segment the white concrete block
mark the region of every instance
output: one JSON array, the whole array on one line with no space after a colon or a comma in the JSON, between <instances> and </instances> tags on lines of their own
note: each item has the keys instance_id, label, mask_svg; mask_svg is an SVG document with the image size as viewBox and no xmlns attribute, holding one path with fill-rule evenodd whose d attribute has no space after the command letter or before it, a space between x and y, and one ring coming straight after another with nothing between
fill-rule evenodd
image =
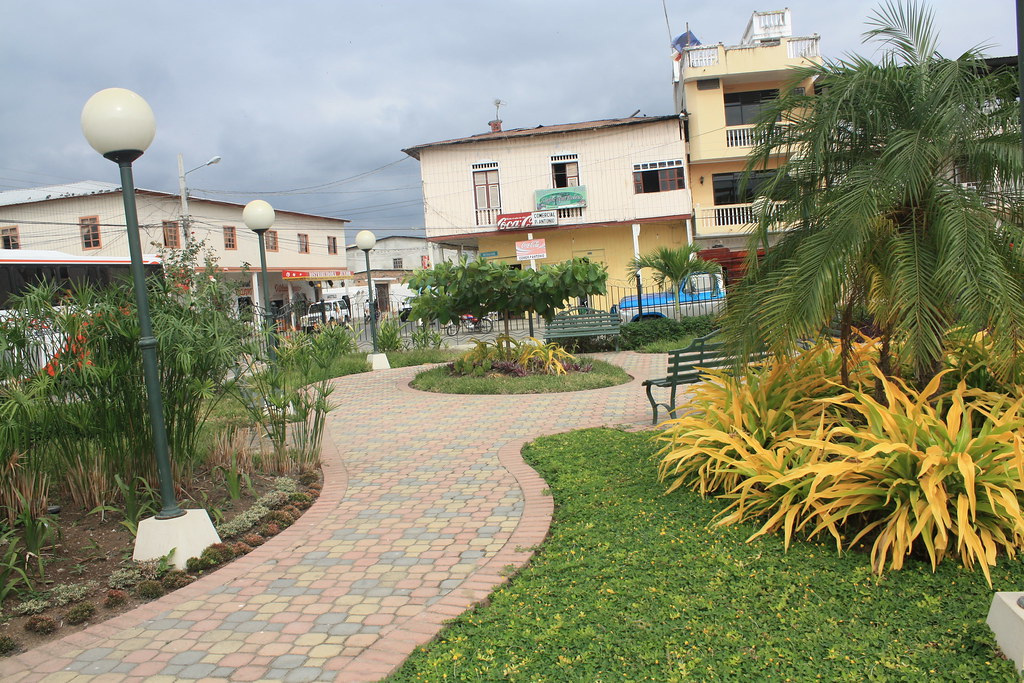
<instances>
[{"instance_id":1,"label":"white concrete block","mask_svg":"<svg viewBox=\"0 0 1024 683\"><path fill-rule=\"evenodd\" d=\"M368 354L368 358L371 363L373 370L390 369L390 364L386 354L380 353L374 354Z\"/></svg>"},{"instance_id":2,"label":"white concrete block","mask_svg":"<svg viewBox=\"0 0 1024 683\"><path fill-rule=\"evenodd\" d=\"M133 559L137 561L155 560L167 555L172 549L176 550L171 560L175 568L184 569L189 558L200 556L203 550L212 544L219 543L220 539L206 510L202 509L190 509L182 516L171 519L158 519L151 517L140 521L134 547Z\"/></svg>"},{"instance_id":3,"label":"white concrete block","mask_svg":"<svg viewBox=\"0 0 1024 683\"><path fill-rule=\"evenodd\" d=\"M994 596L986 622L995 634L997 643L1005 656L1015 663L1018 674L1024 669L1024 609L1017 604L1018 598L1024 596L1024 592L997 592Z\"/></svg>"}]
</instances>

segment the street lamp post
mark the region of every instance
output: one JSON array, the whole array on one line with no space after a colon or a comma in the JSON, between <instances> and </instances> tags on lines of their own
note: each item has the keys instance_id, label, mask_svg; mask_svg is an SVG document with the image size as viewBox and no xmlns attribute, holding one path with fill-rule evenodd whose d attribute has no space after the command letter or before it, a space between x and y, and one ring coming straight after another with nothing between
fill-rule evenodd
<instances>
[{"instance_id":1,"label":"street lamp post","mask_svg":"<svg viewBox=\"0 0 1024 683\"><path fill-rule=\"evenodd\" d=\"M183 567L189 556L198 556L205 544L193 555L189 555L190 545L173 545L179 541L174 531L163 528L150 534L142 524L155 520L159 522L187 517L187 513L178 506L175 495L166 428L164 418L157 355L157 341L153 335L141 250L132 163L144 153L155 135L155 117L147 102L134 92L119 88L110 88L94 94L86 103L81 114L82 130L89 144L104 157L119 164L132 276L141 332L139 346L141 350L162 508L152 520L144 520L139 524L135 552L136 560L163 556L176 547L180 555L174 558L175 564ZM198 535L190 522L174 526L199 542L219 542L217 535L205 510L192 510L202 514L215 540L209 541L207 531L201 528ZM141 554L157 553L140 559Z\"/></svg>"},{"instance_id":2,"label":"street lamp post","mask_svg":"<svg viewBox=\"0 0 1024 683\"><path fill-rule=\"evenodd\" d=\"M253 200L246 205L243 210L243 221L249 229L256 233L258 237L261 266L261 290L267 338L268 354L271 361L276 360L276 339L273 332L273 317L270 307L268 279L266 261L265 234L273 224L275 220L275 213L271 205L263 200Z\"/></svg>"},{"instance_id":3,"label":"street lamp post","mask_svg":"<svg viewBox=\"0 0 1024 683\"><path fill-rule=\"evenodd\" d=\"M376 318L377 309L374 298L373 286L369 255L369 251L374 247L376 240L374 233L368 230L361 230L356 237L356 246L364 252L366 268L370 322L373 352L370 357L372 369L386 369L390 367L386 354L379 353Z\"/></svg>"},{"instance_id":4,"label":"street lamp post","mask_svg":"<svg viewBox=\"0 0 1024 683\"><path fill-rule=\"evenodd\" d=\"M189 225L190 219L190 215L188 205L188 191L186 185L186 178L187 174L204 167L218 163L222 160L220 156L215 156L205 163L187 171L184 170L183 157L179 152L178 159L179 188L181 203L181 221L186 244L191 243L191 233Z\"/></svg>"}]
</instances>

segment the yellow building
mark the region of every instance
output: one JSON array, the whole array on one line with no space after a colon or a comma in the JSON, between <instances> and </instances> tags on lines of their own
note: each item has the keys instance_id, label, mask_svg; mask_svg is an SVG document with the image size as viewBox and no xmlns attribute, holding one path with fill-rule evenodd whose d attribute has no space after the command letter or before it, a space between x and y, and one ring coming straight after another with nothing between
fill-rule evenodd
<instances>
[{"instance_id":1,"label":"yellow building","mask_svg":"<svg viewBox=\"0 0 1024 683\"><path fill-rule=\"evenodd\" d=\"M524 243L543 239L543 263L553 263L584 256L609 267L611 296L620 296L622 288L635 286L626 282L626 268L637 247L642 254L661 246L679 247L689 243L692 216L683 123L678 115L605 120L502 131L500 121L491 122L491 132L474 136L419 145L403 151L421 162L426 237L435 244L461 244L487 258L520 267L527 263ZM593 305L608 309L609 302L595 301Z\"/></svg>"},{"instance_id":2,"label":"yellow building","mask_svg":"<svg viewBox=\"0 0 1024 683\"><path fill-rule=\"evenodd\" d=\"M743 247L746 232L753 221L751 199L757 188L756 176L742 192L740 178L754 143L753 126L765 103L778 96L779 92L791 84L791 67L820 62L819 38L816 34L803 37L793 37L790 9L776 11L754 12L739 44L734 46L694 44L692 33L676 40L677 51L673 79L677 110L684 115L688 131L689 165L697 243L709 246L717 244L735 248ZM813 83L807 80L796 87L813 88Z\"/></svg>"}]
</instances>

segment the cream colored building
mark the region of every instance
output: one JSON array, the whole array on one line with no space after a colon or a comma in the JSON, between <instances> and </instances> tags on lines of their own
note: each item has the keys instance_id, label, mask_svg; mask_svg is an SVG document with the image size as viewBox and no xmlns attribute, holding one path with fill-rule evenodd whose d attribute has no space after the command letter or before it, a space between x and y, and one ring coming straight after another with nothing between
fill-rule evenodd
<instances>
[{"instance_id":1,"label":"cream colored building","mask_svg":"<svg viewBox=\"0 0 1024 683\"><path fill-rule=\"evenodd\" d=\"M73 184L0 192L0 245L3 249L52 250L74 255L129 256L121 187L107 183L87 181ZM136 200L142 250L149 255L162 248L182 248L188 239L201 241L214 252L224 276L241 282L240 299L260 305L261 288L256 285L261 263L257 235L248 229L241 218L244 205L189 197L189 215L182 220L180 195L139 189ZM314 299L315 289L351 276L347 268L345 244L347 220L276 210L276 222L266 234L266 253L271 304L277 306L302 298Z\"/></svg>"},{"instance_id":2,"label":"cream colored building","mask_svg":"<svg viewBox=\"0 0 1024 683\"><path fill-rule=\"evenodd\" d=\"M490 133L420 145L403 150L421 163L426 236L431 243L466 244L484 257L517 266L528 263L517 259L517 243L543 239L545 256L538 263L555 263L583 255L610 268L609 285L626 287L626 265L634 255L634 230L637 234L640 254L661 246L677 247L689 243L692 214L683 126L679 115L604 120L502 131L500 121L493 121Z\"/></svg>"},{"instance_id":3,"label":"cream colored building","mask_svg":"<svg viewBox=\"0 0 1024 683\"><path fill-rule=\"evenodd\" d=\"M777 96L781 90L790 86L792 67L820 62L819 38L816 34L802 37L793 36L790 9L776 11L754 12L738 45L681 45L674 64L674 90L677 109L685 115L688 129L690 173L698 242L710 246L717 243L732 247L740 247L753 219L750 199L757 186L756 176L745 192L741 191L740 178L754 143L753 127L763 103ZM814 83L805 81L795 86L811 91ZM764 173L769 173L782 159L776 159Z\"/></svg>"}]
</instances>

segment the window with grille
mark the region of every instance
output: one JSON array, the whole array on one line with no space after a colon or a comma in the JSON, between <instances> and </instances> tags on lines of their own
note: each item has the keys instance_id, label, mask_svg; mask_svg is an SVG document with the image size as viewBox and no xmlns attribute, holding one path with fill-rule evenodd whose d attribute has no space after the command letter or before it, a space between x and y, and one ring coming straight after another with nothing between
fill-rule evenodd
<instances>
[{"instance_id":1,"label":"window with grille","mask_svg":"<svg viewBox=\"0 0 1024 683\"><path fill-rule=\"evenodd\" d=\"M578 187L580 184L579 179L578 156L575 154L564 154L551 157L552 167L552 187Z\"/></svg>"},{"instance_id":2,"label":"window with grille","mask_svg":"<svg viewBox=\"0 0 1024 683\"><path fill-rule=\"evenodd\" d=\"M634 164L633 171L634 190L635 194L659 192L681 189L685 189L685 180L682 160L669 160L667 161L649 162Z\"/></svg>"},{"instance_id":3,"label":"window with grille","mask_svg":"<svg viewBox=\"0 0 1024 683\"><path fill-rule=\"evenodd\" d=\"M338 253L338 247L337 238L332 236L327 236L327 248L328 254L335 255Z\"/></svg>"},{"instance_id":4,"label":"window with grille","mask_svg":"<svg viewBox=\"0 0 1024 683\"><path fill-rule=\"evenodd\" d=\"M166 248L180 248L181 242L181 234L179 228L179 223L175 221L163 221L162 225L163 231L163 243Z\"/></svg>"},{"instance_id":5,"label":"window with grille","mask_svg":"<svg viewBox=\"0 0 1024 683\"><path fill-rule=\"evenodd\" d=\"M100 228L97 215L90 217L84 217L80 218L80 228L83 250L99 249L101 245Z\"/></svg>"},{"instance_id":6,"label":"window with grille","mask_svg":"<svg viewBox=\"0 0 1024 683\"><path fill-rule=\"evenodd\" d=\"M224 246L225 250L237 250L237 235L235 226L223 226Z\"/></svg>"},{"instance_id":7,"label":"window with grille","mask_svg":"<svg viewBox=\"0 0 1024 683\"><path fill-rule=\"evenodd\" d=\"M760 187L774 176L776 171L753 171L744 185L743 178L744 172L720 173L712 175L714 198L714 205L740 204L752 202L757 195Z\"/></svg>"},{"instance_id":8,"label":"window with grille","mask_svg":"<svg viewBox=\"0 0 1024 683\"><path fill-rule=\"evenodd\" d=\"M20 249L20 242L18 228L17 226L9 226L7 227L0 228L0 238L2 238L2 249Z\"/></svg>"},{"instance_id":9,"label":"window with grille","mask_svg":"<svg viewBox=\"0 0 1024 683\"><path fill-rule=\"evenodd\" d=\"M303 254L309 253L309 238L308 234L302 234L300 233L297 235L298 239L298 252Z\"/></svg>"},{"instance_id":10,"label":"window with grille","mask_svg":"<svg viewBox=\"0 0 1024 683\"><path fill-rule=\"evenodd\" d=\"M393 258L393 269L403 269L403 258L398 257L400 258Z\"/></svg>"},{"instance_id":11,"label":"window with grille","mask_svg":"<svg viewBox=\"0 0 1024 683\"><path fill-rule=\"evenodd\" d=\"M476 207L478 209L497 209L501 207L498 170L496 168L492 170L479 170L473 172L473 177Z\"/></svg>"},{"instance_id":12,"label":"window with grille","mask_svg":"<svg viewBox=\"0 0 1024 683\"><path fill-rule=\"evenodd\" d=\"M268 230L265 234L265 250L270 251L277 252L279 249L278 232L273 230Z\"/></svg>"},{"instance_id":13,"label":"window with grille","mask_svg":"<svg viewBox=\"0 0 1024 683\"><path fill-rule=\"evenodd\" d=\"M779 95L778 89L728 93L724 95L726 126L751 125L755 124L764 110L771 101L777 99Z\"/></svg>"}]
</instances>

